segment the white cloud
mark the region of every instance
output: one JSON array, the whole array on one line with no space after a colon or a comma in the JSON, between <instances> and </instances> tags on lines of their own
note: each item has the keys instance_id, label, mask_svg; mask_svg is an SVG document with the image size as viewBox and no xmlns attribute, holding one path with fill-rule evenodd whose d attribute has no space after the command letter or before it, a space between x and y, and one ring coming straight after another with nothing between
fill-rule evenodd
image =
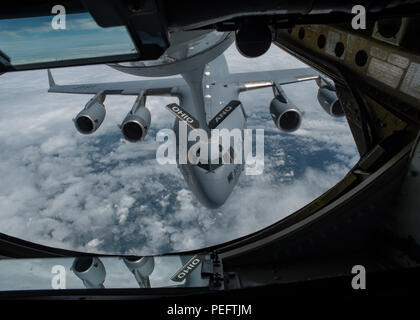
<instances>
[{"instance_id":1,"label":"white cloud","mask_svg":"<svg viewBox=\"0 0 420 320\"><path fill-rule=\"evenodd\" d=\"M286 93L305 113L302 128L292 134L279 133L270 119L268 108L273 93L268 89L246 93L240 96L249 117L249 128L265 127L265 140L271 151L265 150L264 174L256 176L242 175L227 203L218 210L209 210L201 206L188 188L175 165L159 166L154 157L158 145L155 139L157 129L173 127L173 117L163 106L177 99L157 97L148 98L147 104L152 113L152 125L148 136L144 142L137 144L124 142L117 127L131 107L135 97L111 96L106 98L107 116L101 128L91 136L83 136L77 133L71 120L87 102L89 95L49 94L46 71L30 71L4 74L0 78L0 222L0 232L47 245L70 249L109 253L151 254L177 250L195 249L227 241L266 227L293 212L317 197L341 179L358 158L348 126L344 119L330 118L316 102L316 85L312 82L285 86ZM233 45L226 53L231 72L255 71L305 66L275 47L263 57L251 61L240 56ZM57 83L80 83L133 80L137 78L101 65L96 66L56 69L53 73Z\"/></svg>"}]
</instances>

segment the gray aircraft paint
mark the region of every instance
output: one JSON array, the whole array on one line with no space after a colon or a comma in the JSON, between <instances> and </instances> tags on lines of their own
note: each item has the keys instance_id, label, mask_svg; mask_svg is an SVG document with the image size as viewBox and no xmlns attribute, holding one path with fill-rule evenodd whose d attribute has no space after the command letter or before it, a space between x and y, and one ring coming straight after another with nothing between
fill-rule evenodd
<instances>
[{"instance_id":1,"label":"gray aircraft paint","mask_svg":"<svg viewBox=\"0 0 420 320\"><path fill-rule=\"evenodd\" d=\"M239 100L239 94L244 91L268 87L275 83L279 85L314 79L318 77L318 73L309 68L240 73L230 74L223 52L234 42L234 33L228 33L218 34L201 32L193 33L190 37L186 34L156 62L147 64L142 62L132 64L128 66L120 65L111 65L117 70L134 75L158 77L162 76L179 74L183 77L161 79L70 85L56 85L50 71L47 72L50 86L48 92L90 94L96 94L103 91L105 95L137 95L141 94L158 96L165 95L173 96L178 98L180 108L199 123L194 125L210 133L209 122L222 111L223 117L217 123L217 129L239 129L243 131L246 127L246 115L242 104L223 114L223 110L232 100ZM184 164L178 164L179 169L192 192L203 205L209 208L217 208L225 203L237 182L243 169L243 164L232 164L228 163L220 166L213 170L208 170L198 165ZM184 53L195 44L200 50L190 55ZM177 134L179 126L179 116L174 122L174 129ZM195 143L188 141L188 148ZM179 136L176 142L179 146ZM188 132L193 129L187 127ZM172 58L177 55L179 59Z\"/></svg>"}]
</instances>

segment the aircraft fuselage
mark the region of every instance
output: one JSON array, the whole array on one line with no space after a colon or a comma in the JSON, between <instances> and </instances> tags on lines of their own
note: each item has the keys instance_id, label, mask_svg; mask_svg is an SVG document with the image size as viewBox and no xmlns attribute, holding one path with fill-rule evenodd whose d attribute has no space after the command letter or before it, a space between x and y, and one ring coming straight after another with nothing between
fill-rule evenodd
<instances>
[{"instance_id":1,"label":"aircraft fuselage","mask_svg":"<svg viewBox=\"0 0 420 320\"><path fill-rule=\"evenodd\" d=\"M180 95L180 106L199 120L200 128L206 130L210 138L212 131L207 124L233 100L238 100L239 92L238 86L224 81L229 74L227 64L224 55L220 56L201 68L201 74L197 72L182 75L192 93ZM242 152L243 146L234 146L233 137L229 149L220 153L219 163L215 164L210 157L207 164L180 164L177 157L178 166L192 192L203 205L209 208L217 208L224 204L233 190L244 167L243 163L233 163L233 159L237 152ZM241 139L243 143L243 131L246 127L246 116L241 104L227 115L222 112L223 120L218 124L217 129L240 129L242 135ZM177 136L177 143L179 147L179 131L180 121L177 117L174 126L174 130ZM197 142L188 140L187 145L187 151ZM231 163L222 163L223 157L230 157ZM187 135L193 129L187 127ZM211 151L209 146L208 152L210 156Z\"/></svg>"}]
</instances>

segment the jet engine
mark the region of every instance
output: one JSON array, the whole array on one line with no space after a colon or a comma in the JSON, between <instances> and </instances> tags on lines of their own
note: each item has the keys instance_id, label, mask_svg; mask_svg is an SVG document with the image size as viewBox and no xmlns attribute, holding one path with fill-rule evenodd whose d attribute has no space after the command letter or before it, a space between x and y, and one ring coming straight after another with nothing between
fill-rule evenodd
<instances>
[{"instance_id":1,"label":"jet engine","mask_svg":"<svg viewBox=\"0 0 420 320\"><path fill-rule=\"evenodd\" d=\"M275 124L278 129L287 132L292 132L297 130L300 126L302 117L300 111L289 101L284 92L280 87L274 86L273 89L275 96L270 104L270 113Z\"/></svg>"},{"instance_id":2,"label":"jet engine","mask_svg":"<svg viewBox=\"0 0 420 320\"><path fill-rule=\"evenodd\" d=\"M149 275L153 272L155 264L153 257L124 257L123 260L127 267L133 274L135 276L136 280L141 288L149 288L150 284Z\"/></svg>"},{"instance_id":3,"label":"jet engine","mask_svg":"<svg viewBox=\"0 0 420 320\"><path fill-rule=\"evenodd\" d=\"M100 92L91 99L89 101L86 105L84 109L75 117L74 122L76 128L80 133L85 134L90 134L96 131L102 123L106 115L106 111L103 103L105 99L105 94L102 92Z\"/></svg>"},{"instance_id":4,"label":"jet engine","mask_svg":"<svg viewBox=\"0 0 420 320\"><path fill-rule=\"evenodd\" d=\"M317 97L319 103L324 110L331 116L336 117L340 117L344 116L344 112L341 104L336 94L336 89L334 84L326 79L320 76L316 81L319 87Z\"/></svg>"},{"instance_id":5,"label":"jet engine","mask_svg":"<svg viewBox=\"0 0 420 320\"><path fill-rule=\"evenodd\" d=\"M237 50L244 56L248 58L254 58L262 55L267 52L270 47L272 40L272 35L268 25L262 22L254 21L252 22L246 22L241 25L239 29L236 33L236 41L235 41Z\"/></svg>"},{"instance_id":6,"label":"jet engine","mask_svg":"<svg viewBox=\"0 0 420 320\"><path fill-rule=\"evenodd\" d=\"M78 278L82 280L86 288L104 288L103 284L105 280L106 274L105 268L103 264L99 258L95 257L79 257L74 260L71 269Z\"/></svg>"},{"instance_id":7,"label":"jet engine","mask_svg":"<svg viewBox=\"0 0 420 320\"><path fill-rule=\"evenodd\" d=\"M121 131L123 135L126 140L132 142L136 142L140 141L145 138L146 135L151 122L151 115L149 110L145 106L146 96L139 96L136 100L131 111L127 115L120 126Z\"/></svg>"}]
</instances>

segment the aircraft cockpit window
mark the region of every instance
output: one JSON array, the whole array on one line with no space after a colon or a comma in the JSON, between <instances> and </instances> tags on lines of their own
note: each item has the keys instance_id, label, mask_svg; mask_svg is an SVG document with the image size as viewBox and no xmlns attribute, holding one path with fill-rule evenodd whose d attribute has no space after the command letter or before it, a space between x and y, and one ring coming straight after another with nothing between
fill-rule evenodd
<instances>
[{"instance_id":1,"label":"aircraft cockpit window","mask_svg":"<svg viewBox=\"0 0 420 320\"><path fill-rule=\"evenodd\" d=\"M117 57L122 57L128 60L138 57L138 53L130 36L125 27L118 27L102 28L96 24L91 15L87 13L72 13L60 18L54 15L11 19L0 19L0 49L3 57L16 69L25 69L29 65L41 65L45 63L54 63L60 61L90 59L102 57L110 57L110 61Z\"/></svg>"},{"instance_id":2,"label":"aircraft cockpit window","mask_svg":"<svg viewBox=\"0 0 420 320\"><path fill-rule=\"evenodd\" d=\"M230 146L229 153L232 164L235 158L235 153L233 148L231 147Z\"/></svg>"},{"instance_id":3,"label":"aircraft cockpit window","mask_svg":"<svg viewBox=\"0 0 420 320\"><path fill-rule=\"evenodd\" d=\"M334 87L326 82L315 83L319 73L274 45L265 55L252 60L241 55L232 39L201 31L178 35L177 46L168 49L168 56L178 59L174 65L170 63L139 69L145 71L181 72L171 77L151 75L136 76L129 70L117 70L107 64L5 73L0 78L0 233L36 243L75 251L102 254L146 256L201 249L237 239L272 225L320 196L344 177L359 159L355 143L345 117L341 116ZM131 40L124 30L105 29L98 33L91 19L68 15L67 30L50 30L50 20L41 18L47 31L43 35L32 19L15 25L15 31L0 20L0 39L22 35L13 42L15 49L0 41L0 49L17 63L53 58L62 59L77 53L92 57L108 50L117 50L123 41L131 51ZM196 128L203 120L215 124L214 129L226 129L231 138L218 141L222 145L206 164L198 162L196 158L204 155L204 149L190 153L179 146L182 138L189 147L202 147L205 140L182 136L181 122L187 128ZM182 65L183 53L196 50L204 66L202 75L189 62ZM197 89L182 78L185 73L202 81L200 92L192 98L191 91ZM65 31L76 36L80 43L64 40L65 49L53 39ZM41 44L54 49L44 57L39 54ZM273 95L273 78L283 85ZM291 120L283 115L290 109L298 111ZM202 105L195 102L200 94L203 100ZM203 98L211 91L212 99ZM227 101L241 101L236 106ZM246 110L246 115L235 107ZM68 47L77 45L79 50ZM306 80L295 83L297 78Z\"/></svg>"},{"instance_id":4,"label":"aircraft cockpit window","mask_svg":"<svg viewBox=\"0 0 420 320\"><path fill-rule=\"evenodd\" d=\"M229 147L228 151L224 152L223 155L219 157L217 162L213 163L209 160L208 163L204 163L198 162L197 164L199 167L204 169L208 171L213 171L225 164L232 164L234 160L234 149L231 147ZM196 152L196 156L199 157L200 155L200 148L198 148ZM223 152L223 148L222 145L219 145L219 152Z\"/></svg>"},{"instance_id":5,"label":"aircraft cockpit window","mask_svg":"<svg viewBox=\"0 0 420 320\"><path fill-rule=\"evenodd\" d=\"M210 171L214 171L223 165L222 160L222 158L219 158L219 162L214 164L212 163L207 163L207 164L199 162L197 165L205 170Z\"/></svg>"},{"instance_id":6,"label":"aircraft cockpit window","mask_svg":"<svg viewBox=\"0 0 420 320\"><path fill-rule=\"evenodd\" d=\"M229 183L232 183L233 179L233 173L232 172L230 173L229 174L227 178Z\"/></svg>"},{"instance_id":7,"label":"aircraft cockpit window","mask_svg":"<svg viewBox=\"0 0 420 320\"><path fill-rule=\"evenodd\" d=\"M234 162L234 149L232 147L228 147L230 148L223 154L222 158L224 159L224 163L229 164L233 164Z\"/></svg>"},{"instance_id":8,"label":"aircraft cockpit window","mask_svg":"<svg viewBox=\"0 0 420 320\"><path fill-rule=\"evenodd\" d=\"M211 257L205 254L200 255L184 255L133 257L128 256L120 257L102 257L94 256L34 259L0 259L0 291L30 290L71 289L155 288L202 287L209 286L209 277L202 276L201 271L202 264L211 261ZM57 274L65 275L65 281L59 281L53 276Z\"/></svg>"}]
</instances>

